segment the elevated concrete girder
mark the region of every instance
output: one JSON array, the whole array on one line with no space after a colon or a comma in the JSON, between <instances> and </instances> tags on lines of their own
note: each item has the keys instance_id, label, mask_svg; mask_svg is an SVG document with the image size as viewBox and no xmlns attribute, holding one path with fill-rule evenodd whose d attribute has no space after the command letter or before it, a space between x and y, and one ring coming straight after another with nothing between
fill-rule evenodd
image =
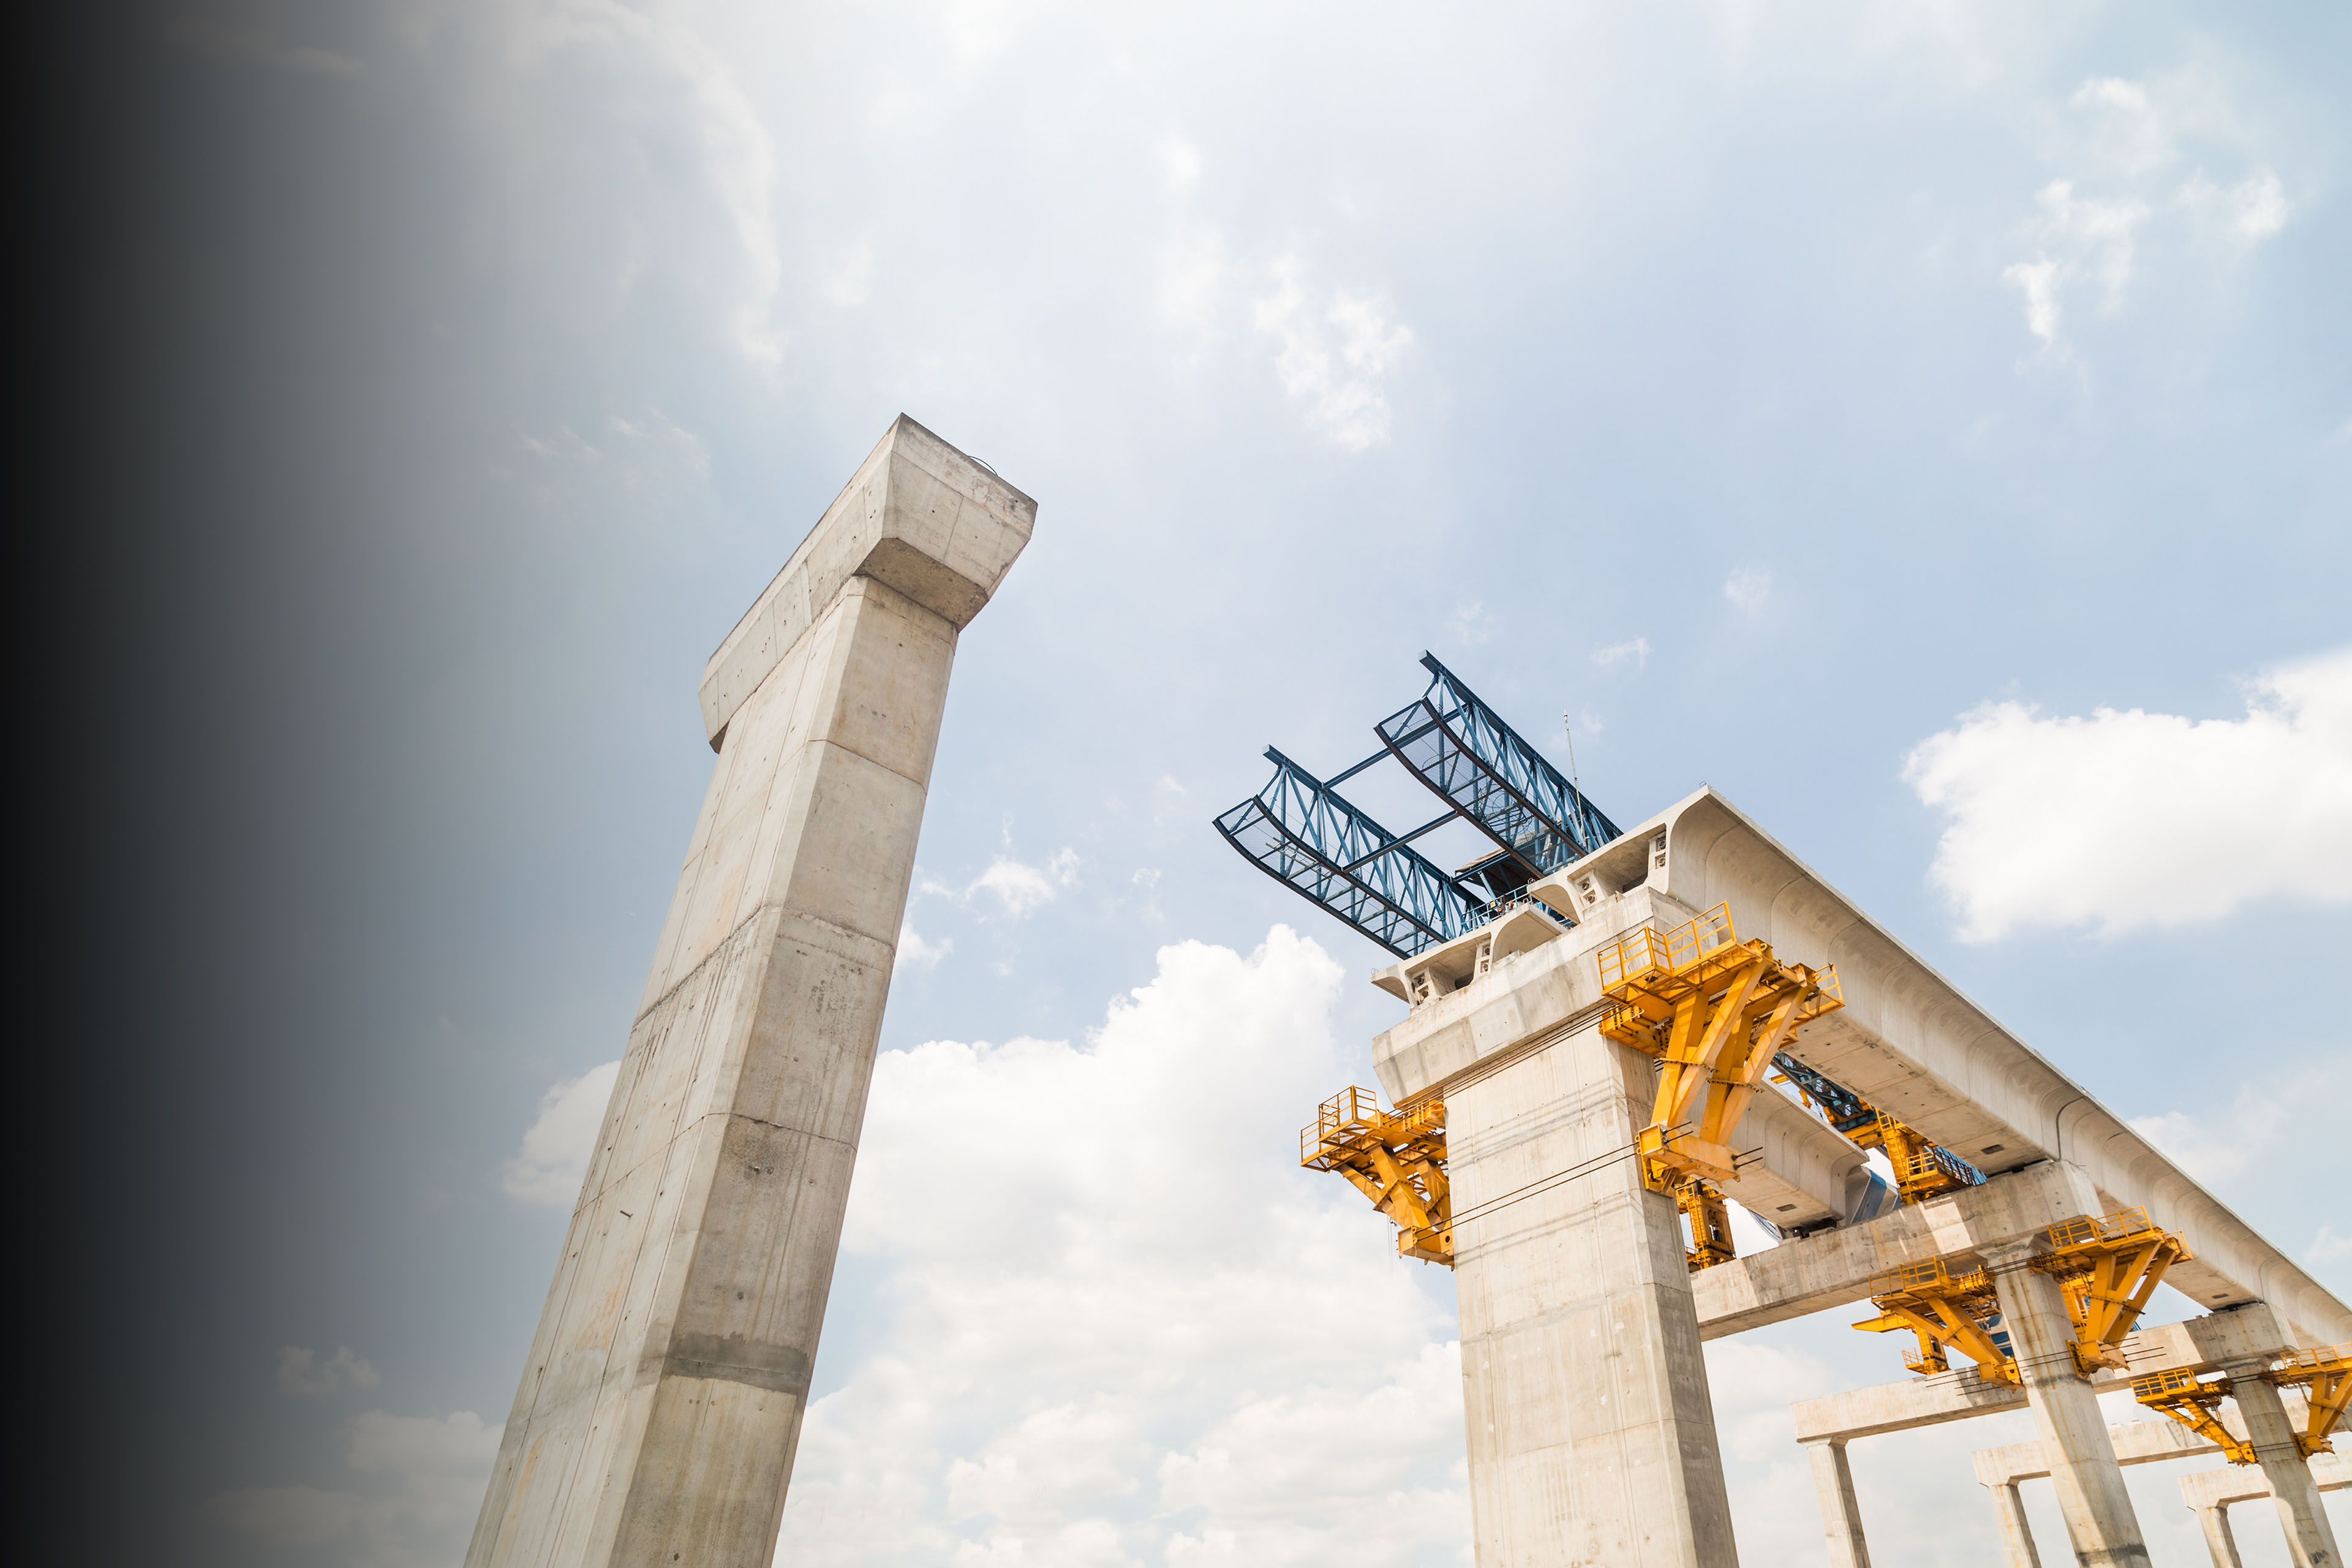
<instances>
[{"instance_id":1,"label":"elevated concrete girder","mask_svg":"<svg viewBox=\"0 0 2352 1568\"><path fill-rule=\"evenodd\" d=\"M2157 1224L2183 1235L2196 1259L2173 1270L2179 1288L2210 1308L2259 1300L2275 1307L2306 1346L2352 1340L2352 1311L2080 1087L2021 1042L1714 791L1702 789L1598 852L1532 885L1531 893L1575 918L1616 931L1650 917L1664 925L1724 902L1740 936L1765 939L1784 962L1837 965L1847 1005L1802 1030L1792 1053L1990 1173L2058 1158L2087 1172L2103 1212L2145 1205Z\"/></svg>"}]
</instances>

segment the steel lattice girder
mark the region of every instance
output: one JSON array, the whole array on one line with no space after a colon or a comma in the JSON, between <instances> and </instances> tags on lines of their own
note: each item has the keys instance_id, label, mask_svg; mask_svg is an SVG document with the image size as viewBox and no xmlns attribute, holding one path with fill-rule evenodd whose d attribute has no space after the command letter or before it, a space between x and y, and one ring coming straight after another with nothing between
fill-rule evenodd
<instances>
[{"instance_id":1,"label":"steel lattice girder","mask_svg":"<svg viewBox=\"0 0 2352 1568\"><path fill-rule=\"evenodd\" d=\"M1257 795L1216 817L1215 826L1225 838L1268 874L1323 906L1402 959L1475 929L1486 917L1482 906L1430 861L1271 746L1265 754L1276 764L1276 775Z\"/></svg>"},{"instance_id":2,"label":"steel lattice girder","mask_svg":"<svg viewBox=\"0 0 2352 1568\"><path fill-rule=\"evenodd\" d=\"M1381 741L1408 768L1501 847L1528 864L1531 876L1546 874L1620 837L1622 832L1530 745L1433 656L1424 652L1422 662L1432 673L1432 683L1422 699L1377 725Z\"/></svg>"}]
</instances>

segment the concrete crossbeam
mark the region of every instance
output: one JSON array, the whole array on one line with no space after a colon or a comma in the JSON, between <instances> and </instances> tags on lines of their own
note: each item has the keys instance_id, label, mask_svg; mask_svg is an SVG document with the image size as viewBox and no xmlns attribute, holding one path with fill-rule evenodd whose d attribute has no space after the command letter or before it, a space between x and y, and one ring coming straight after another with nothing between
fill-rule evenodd
<instances>
[{"instance_id":1,"label":"concrete crossbeam","mask_svg":"<svg viewBox=\"0 0 2352 1568\"><path fill-rule=\"evenodd\" d=\"M1035 505L902 416L715 657L701 695L718 760L497 1459L467 1563L472 1568L594 1568L673 1563L764 1565L772 1559L824 1308L957 637L1026 541Z\"/></svg>"},{"instance_id":2,"label":"concrete crossbeam","mask_svg":"<svg viewBox=\"0 0 2352 1568\"><path fill-rule=\"evenodd\" d=\"M2165 1417L2109 1424L2109 1440L2118 1465L2130 1466L2219 1452L2216 1444L2182 1424ZM2050 1456L2042 1442L2033 1441L1979 1450L1971 1457L1979 1483L1991 1489L2050 1476ZM2242 1440L2244 1426L2234 1411L2224 1409L2221 1418L2225 1428Z\"/></svg>"},{"instance_id":3,"label":"concrete crossbeam","mask_svg":"<svg viewBox=\"0 0 2352 1568\"><path fill-rule=\"evenodd\" d=\"M1704 1338L1714 1339L1868 1299L1872 1279L1895 1266L1978 1254L1983 1247L2037 1234L2047 1226L2095 1211L2099 1201L2085 1173L2068 1163L2050 1162L1885 1214L1865 1223L1804 1237L1704 1270L1694 1278L1694 1292Z\"/></svg>"},{"instance_id":4,"label":"concrete crossbeam","mask_svg":"<svg viewBox=\"0 0 2352 1568\"><path fill-rule=\"evenodd\" d=\"M2232 1467L2222 1469L2197 1472L2179 1478L2184 1502L2198 1517L2214 1568L2243 1568L2227 1510L2231 1504L2257 1500L2273 1496L2268 1479L2258 1468ZM2352 1489L2352 1458L2335 1453L2324 1453L2310 1459L2311 1478L2317 1491L2326 1492Z\"/></svg>"},{"instance_id":5,"label":"concrete crossbeam","mask_svg":"<svg viewBox=\"0 0 2352 1568\"><path fill-rule=\"evenodd\" d=\"M1933 1377L1915 1377L1800 1402L1790 1406L1795 1433L1800 1441L1844 1441L2026 1407L2025 1393L2013 1385L1981 1381L1972 1368ZM2121 1347L2130 1370L2100 1373L2091 1380L2095 1390L2121 1386L2135 1377L2174 1369L2202 1373L2218 1369L2225 1361L2285 1343L2284 1330L2263 1304L2256 1303L2179 1323L2154 1326L2127 1337Z\"/></svg>"}]
</instances>

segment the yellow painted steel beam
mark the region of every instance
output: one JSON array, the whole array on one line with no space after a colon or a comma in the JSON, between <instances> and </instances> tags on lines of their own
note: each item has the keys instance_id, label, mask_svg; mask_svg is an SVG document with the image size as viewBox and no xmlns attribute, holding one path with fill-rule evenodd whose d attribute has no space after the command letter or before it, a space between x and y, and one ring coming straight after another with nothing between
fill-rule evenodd
<instances>
[{"instance_id":1,"label":"yellow painted steel beam","mask_svg":"<svg viewBox=\"0 0 2352 1568\"><path fill-rule=\"evenodd\" d=\"M2352 1342L2301 1352L2288 1358L2271 1374L2270 1381L2282 1387L2297 1386L2304 1388L2310 1405L2305 1432L2298 1435L2298 1445L2306 1458L2322 1452L2334 1452L2331 1435L2342 1424L2348 1403L2352 1403Z\"/></svg>"},{"instance_id":2,"label":"yellow painted steel beam","mask_svg":"<svg viewBox=\"0 0 2352 1568\"><path fill-rule=\"evenodd\" d=\"M1452 1266L1453 1251L1449 1183L1445 1173L1444 1108L1442 1101L1428 1101L1405 1113L1381 1110L1372 1091L1351 1086L1321 1103L1317 1121L1301 1131L1301 1166L1338 1173L1364 1194L1399 1229L1399 1250L1402 1255Z\"/></svg>"}]
</instances>

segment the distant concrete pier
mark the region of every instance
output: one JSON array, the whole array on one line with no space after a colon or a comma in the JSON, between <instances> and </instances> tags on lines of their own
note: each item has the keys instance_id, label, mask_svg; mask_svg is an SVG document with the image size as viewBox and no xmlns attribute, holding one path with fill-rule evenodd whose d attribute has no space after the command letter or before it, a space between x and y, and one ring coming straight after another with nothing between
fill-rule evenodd
<instances>
[{"instance_id":1,"label":"distant concrete pier","mask_svg":"<svg viewBox=\"0 0 2352 1568\"><path fill-rule=\"evenodd\" d=\"M603 1568L609 1564L766 1565L772 1557L824 1309L958 633L987 602L1032 533L1035 503L902 416L710 660L699 695L717 763L503 1440L467 1562L469 1568Z\"/></svg>"}]
</instances>

